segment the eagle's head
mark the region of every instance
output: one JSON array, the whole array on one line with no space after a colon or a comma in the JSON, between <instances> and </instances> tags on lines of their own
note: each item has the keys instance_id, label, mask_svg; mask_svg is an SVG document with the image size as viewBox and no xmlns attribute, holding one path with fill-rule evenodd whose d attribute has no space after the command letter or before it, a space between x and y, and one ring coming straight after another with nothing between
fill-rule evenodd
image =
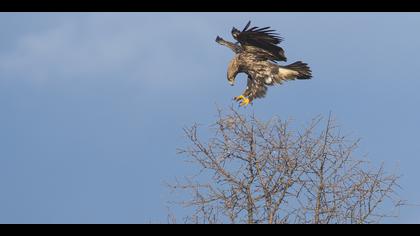
<instances>
[{"instance_id":1,"label":"eagle's head","mask_svg":"<svg viewBox=\"0 0 420 236\"><path fill-rule=\"evenodd\" d=\"M239 65L236 59L234 58L235 59L231 60L228 66L227 75L227 79L230 85L233 86L235 82L235 78L240 71Z\"/></svg>"},{"instance_id":2,"label":"eagle's head","mask_svg":"<svg viewBox=\"0 0 420 236\"><path fill-rule=\"evenodd\" d=\"M231 31L231 33L234 39L238 39L237 38L240 33L240 31L234 27L233 27Z\"/></svg>"}]
</instances>

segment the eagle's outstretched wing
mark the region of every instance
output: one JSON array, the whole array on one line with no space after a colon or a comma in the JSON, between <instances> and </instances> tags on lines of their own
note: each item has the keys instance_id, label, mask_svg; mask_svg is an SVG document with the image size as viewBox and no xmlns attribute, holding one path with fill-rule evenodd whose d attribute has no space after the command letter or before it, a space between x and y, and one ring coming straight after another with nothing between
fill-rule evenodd
<instances>
[{"instance_id":1,"label":"eagle's outstretched wing","mask_svg":"<svg viewBox=\"0 0 420 236\"><path fill-rule=\"evenodd\" d=\"M240 53L242 50L242 48L237 44L235 44L231 42L227 41L222 38L218 36L217 36L215 41L220 44L229 48L236 53Z\"/></svg>"},{"instance_id":2,"label":"eagle's outstretched wing","mask_svg":"<svg viewBox=\"0 0 420 236\"><path fill-rule=\"evenodd\" d=\"M259 43L266 44L264 43L275 44L279 44L283 39L277 33L273 33L275 30L270 29L270 27L262 27L264 28L255 27L249 28L251 21L249 21L242 31L238 34L236 39L240 42L245 42L259 44Z\"/></svg>"},{"instance_id":3,"label":"eagle's outstretched wing","mask_svg":"<svg viewBox=\"0 0 420 236\"><path fill-rule=\"evenodd\" d=\"M284 50L280 47L276 45L284 40L276 33L268 27L259 28L255 27L249 28L252 21L249 21L242 31L233 28L232 32L232 36L239 42L246 52L247 51L257 53L269 60L278 61L288 61L284 54Z\"/></svg>"}]
</instances>

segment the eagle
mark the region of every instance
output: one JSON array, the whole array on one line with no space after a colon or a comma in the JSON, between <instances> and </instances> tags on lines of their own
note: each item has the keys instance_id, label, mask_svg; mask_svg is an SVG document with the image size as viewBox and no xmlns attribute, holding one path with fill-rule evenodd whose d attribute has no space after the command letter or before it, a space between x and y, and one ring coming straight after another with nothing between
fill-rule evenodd
<instances>
[{"instance_id":1,"label":"eagle","mask_svg":"<svg viewBox=\"0 0 420 236\"><path fill-rule=\"evenodd\" d=\"M287 61L284 50L278 45L284 40L276 32L269 27L251 27L251 21L249 21L241 31L233 27L231 31L232 36L237 42L235 43L229 42L218 36L216 38L216 42L231 49L235 54L234 58L228 63L227 78L228 82L233 86L235 81L235 77L240 73L244 73L248 75L246 88L241 95L234 97L235 101L240 102L240 106L246 106L251 103L254 99L266 97L268 86L272 86L276 84L281 84L285 81L298 79L303 80L312 79L312 73L310 67L305 63L301 61L297 61L291 64L283 66L278 64L278 62Z\"/></svg>"}]
</instances>

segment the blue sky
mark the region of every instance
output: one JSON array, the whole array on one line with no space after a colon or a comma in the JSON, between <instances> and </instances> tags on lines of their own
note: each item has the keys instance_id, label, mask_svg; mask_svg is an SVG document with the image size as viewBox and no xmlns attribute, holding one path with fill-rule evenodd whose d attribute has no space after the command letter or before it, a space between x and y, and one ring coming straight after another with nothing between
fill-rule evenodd
<instances>
[{"instance_id":1,"label":"blue sky","mask_svg":"<svg viewBox=\"0 0 420 236\"><path fill-rule=\"evenodd\" d=\"M393 170L397 165L402 178L400 195L411 203L420 203L419 167L420 75L420 14L414 13L1 13L0 68L0 223L130 223L165 222L167 213L166 204L172 198L163 184L191 171L193 167L185 163L176 154L176 148L185 145L182 128L196 122L208 124L215 120L216 105L223 108L232 104L231 98L239 94L245 86L244 76L239 76L235 87L229 86L226 80L226 67L233 53L214 42L216 35L229 39L231 26L242 28L249 19L257 26L273 26L285 39L283 46L290 62L302 60L310 64L315 78L309 81L295 81L270 89L265 99L256 101L246 112L254 112L264 120L276 115L286 119L292 117L299 126L319 114L326 115L331 110L344 130L355 137L362 137L360 150L375 163L385 162L388 169ZM389 222L420 223L420 207L406 207L400 211L400 217Z\"/></svg>"}]
</instances>

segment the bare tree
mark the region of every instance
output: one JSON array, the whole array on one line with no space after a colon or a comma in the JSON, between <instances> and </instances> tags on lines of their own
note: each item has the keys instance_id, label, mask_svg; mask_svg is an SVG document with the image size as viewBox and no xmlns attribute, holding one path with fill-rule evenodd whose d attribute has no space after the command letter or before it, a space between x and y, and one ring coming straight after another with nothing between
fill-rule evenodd
<instances>
[{"instance_id":1,"label":"bare tree","mask_svg":"<svg viewBox=\"0 0 420 236\"><path fill-rule=\"evenodd\" d=\"M383 165L373 169L365 158L355 158L354 152L360 140L350 140L341 133L330 114L326 121L321 117L314 118L301 132L293 130L290 121L283 121L277 118L264 122L257 119L254 115L246 116L231 107L227 114L219 109L217 122L210 126L211 136L204 141L198 134L198 124L184 130L190 145L178 151L197 166L198 173L168 186L173 190L189 193L190 198L175 203L192 209L193 213L183 220L188 223L315 223L378 223L382 218L392 216L401 203L396 192L399 176L385 172Z\"/></svg>"}]
</instances>

